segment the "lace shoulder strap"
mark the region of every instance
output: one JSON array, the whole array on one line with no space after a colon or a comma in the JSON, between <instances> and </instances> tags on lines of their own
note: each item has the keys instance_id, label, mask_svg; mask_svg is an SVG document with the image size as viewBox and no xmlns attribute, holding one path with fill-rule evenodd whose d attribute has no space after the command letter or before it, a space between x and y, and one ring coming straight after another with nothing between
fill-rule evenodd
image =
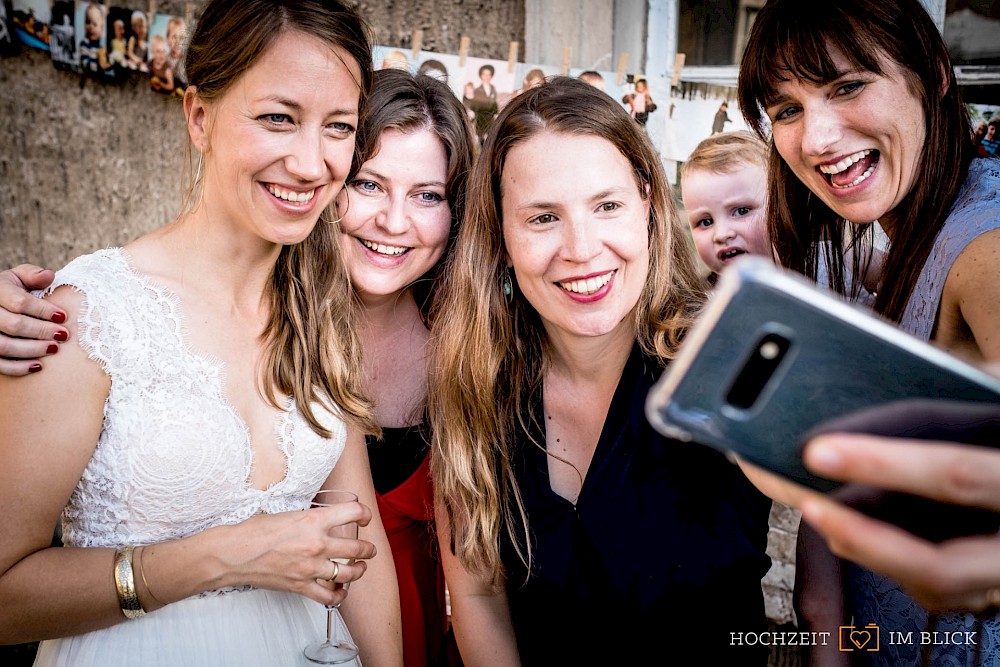
<instances>
[{"instance_id":1,"label":"lace shoulder strap","mask_svg":"<svg viewBox=\"0 0 1000 667\"><path fill-rule=\"evenodd\" d=\"M175 302L130 267L126 254L121 248L108 248L75 259L58 272L53 283L44 293L49 293L58 287L68 285L85 295L79 312L78 335L79 343L92 359L97 360L112 377L127 369L142 369L150 355L176 346L180 339L181 325Z\"/></svg>"}]
</instances>

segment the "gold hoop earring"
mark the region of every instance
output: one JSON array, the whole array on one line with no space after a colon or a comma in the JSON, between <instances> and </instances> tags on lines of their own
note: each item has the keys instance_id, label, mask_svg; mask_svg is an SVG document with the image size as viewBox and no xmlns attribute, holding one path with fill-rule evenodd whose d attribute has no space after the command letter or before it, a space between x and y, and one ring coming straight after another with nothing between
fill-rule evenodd
<instances>
[{"instance_id":1,"label":"gold hoop earring","mask_svg":"<svg viewBox=\"0 0 1000 667\"><path fill-rule=\"evenodd\" d=\"M200 183L202 177L202 173L204 157L204 153L199 153L199 158L194 181L194 185Z\"/></svg>"}]
</instances>

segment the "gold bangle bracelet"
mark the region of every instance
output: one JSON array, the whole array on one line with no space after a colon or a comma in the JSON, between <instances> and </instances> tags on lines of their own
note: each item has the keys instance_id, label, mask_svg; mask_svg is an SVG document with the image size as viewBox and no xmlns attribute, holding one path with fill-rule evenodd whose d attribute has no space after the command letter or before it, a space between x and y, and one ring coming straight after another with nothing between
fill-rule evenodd
<instances>
[{"instance_id":1,"label":"gold bangle bracelet","mask_svg":"<svg viewBox=\"0 0 1000 667\"><path fill-rule=\"evenodd\" d=\"M134 545L127 545L123 547L119 547L115 552L114 563L114 579L120 607L126 618L131 619L139 618L146 613L141 604L136 593L133 568L133 557Z\"/></svg>"},{"instance_id":2,"label":"gold bangle bracelet","mask_svg":"<svg viewBox=\"0 0 1000 667\"><path fill-rule=\"evenodd\" d=\"M156 602L162 606L166 606L166 604L155 596L149 585L145 576L144 569L146 550L146 546L142 546L140 549L138 561L138 566L140 577L148 595Z\"/></svg>"}]
</instances>

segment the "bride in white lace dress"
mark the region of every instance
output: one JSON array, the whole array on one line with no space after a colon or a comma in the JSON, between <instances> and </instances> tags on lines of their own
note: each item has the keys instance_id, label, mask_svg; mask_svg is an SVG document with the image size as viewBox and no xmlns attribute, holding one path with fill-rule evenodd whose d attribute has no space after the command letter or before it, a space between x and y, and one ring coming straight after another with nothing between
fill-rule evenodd
<instances>
[{"instance_id":1,"label":"bride in white lace dress","mask_svg":"<svg viewBox=\"0 0 1000 667\"><path fill-rule=\"evenodd\" d=\"M369 404L362 396L359 345L352 323L349 282L336 249L336 226L318 222L341 187L351 168L360 102L371 81L370 47L362 23L353 12L331 1L213 0L206 6L189 43L184 109L189 137L199 156L190 205L176 221L125 246L78 258L58 273L48 298L66 314L72 342L53 357L48 372L21 379L0 378L0 507L0 643L42 641L36 665L291 665L303 663L302 648L325 634L325 604L338 604L365 661L379 665L402 665L398 596L392 558L377 509L362 435L375 427ZM320 487L355 490L361 502L306 510ZM332 526L355 521L362 525L358 541L329 537ZM48 548L53 525L62 513L64 548ZM353 565L334 564L332 557L360 559ZM338 613L339 633L349 633Z\"/></svg>"}]
</instances>

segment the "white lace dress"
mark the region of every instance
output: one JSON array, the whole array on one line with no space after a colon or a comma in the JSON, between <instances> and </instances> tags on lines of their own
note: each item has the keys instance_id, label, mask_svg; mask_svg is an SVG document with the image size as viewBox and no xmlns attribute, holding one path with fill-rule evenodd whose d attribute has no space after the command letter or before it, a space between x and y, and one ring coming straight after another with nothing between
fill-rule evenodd
<instances>
[{"instance_id":1,"label":"white lace dress","mask_svg":"<svg viewBox=\"0 0 1000 667\"><path fill-rule=\"evenodd\" d=\"M253 460L248 431L237 411L223 398L224 368L219 361L194 354L186 344L178 299L133 270L122 249L108 249L76 259L58 273L53 287L69 284L85 294L79 321L78 342L112 379L99 443L63 514L63 541L74 547L110 547L155 543L191 535L214 526L236 524L259 512L274 513L306 508L344 450L347 428L340 418L315 406L334 436L328 440L314 434L291 400L276 425L277 437L287 462L285 478L264 491L250 487ZM302 647L325 636L325 607L297 594L247 588L214 591L195 596L107 629L41 643L35 665L148 667L154 665L189 667L306 665ZM338 614L338 636L350 636ZM109 561L108 586L113 586Z\"/></svg>"}]
</instances>

